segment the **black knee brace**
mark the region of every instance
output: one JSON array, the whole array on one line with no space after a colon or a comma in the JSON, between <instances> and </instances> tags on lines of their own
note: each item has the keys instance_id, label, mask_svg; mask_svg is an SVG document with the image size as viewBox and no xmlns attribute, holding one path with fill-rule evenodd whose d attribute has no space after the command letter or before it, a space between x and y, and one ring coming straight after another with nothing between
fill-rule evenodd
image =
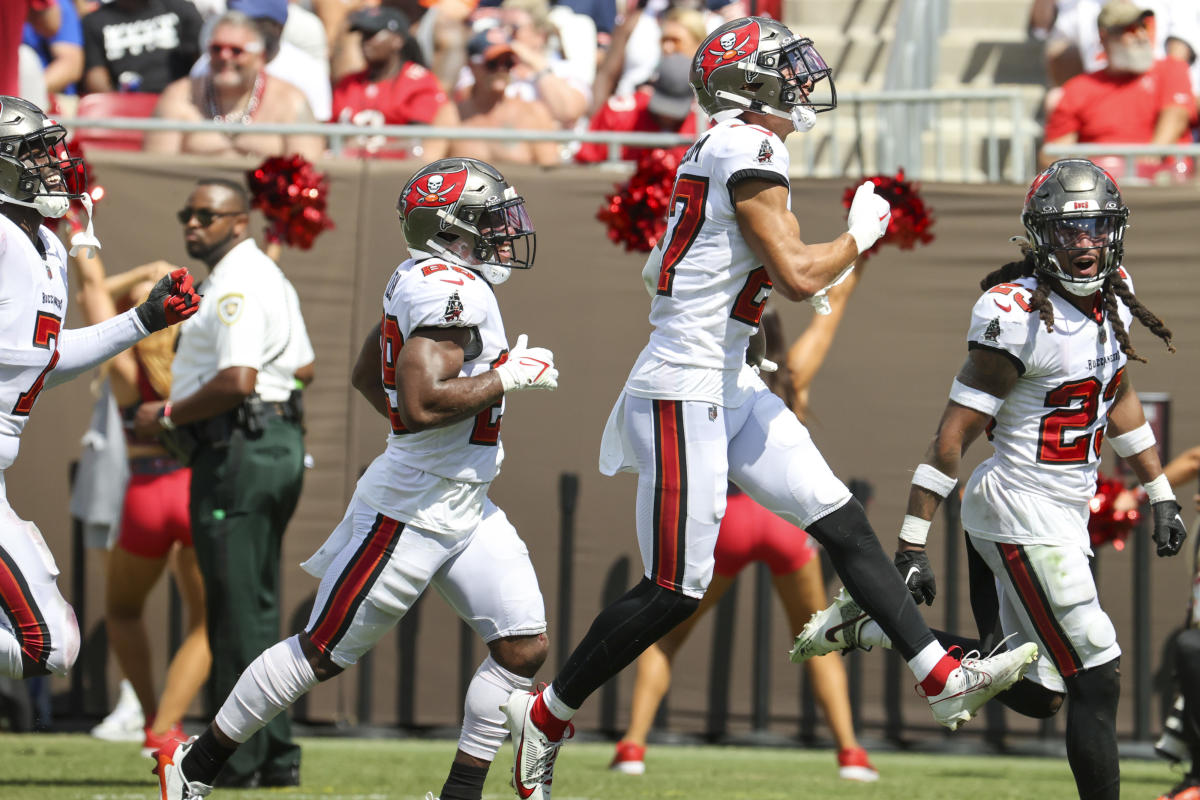
<instances>
[{"instance_id":1,"label":"black knee brace","mask_svg":"<svg viewBox=\"0 0 1200 800\"><path fill-rule=\"evenodd\" d=\"M1025 716L1039 719L1051 717L1059 711L1064 700L1064 694L1048 689L1025 678L1016 682L1012 687L997 695L996 699L1007 707Z\"/></svg>"},{"instance_id":2,"label":"black knee brace","mask_svg":"<svg viewBox=\"0 0 1200 800\"><path fill-rule=\"evenodd\" d=\"M1074 775L1081 800L1116 800L1119 796L1119 765L1115 726L1120 690L1119 658L1098 667L1086 670L1065 679L1068 695L1067 726L1067 743L1068 759Z\"/></svg>"},{"instance_id":3,"label":"black knee brace","mask_svg":"<svg viewBox=\"0 0 1200 800\"><path fill-rule=\"evenodd\" d=\"M699 605L699 600L662 587L644 577L640 582L597 616L587 634L568 659L554 682L555 693L570 707L579 708L588 696L635 659L648 647L693 614Z\"/></svg>"}]
</instances>

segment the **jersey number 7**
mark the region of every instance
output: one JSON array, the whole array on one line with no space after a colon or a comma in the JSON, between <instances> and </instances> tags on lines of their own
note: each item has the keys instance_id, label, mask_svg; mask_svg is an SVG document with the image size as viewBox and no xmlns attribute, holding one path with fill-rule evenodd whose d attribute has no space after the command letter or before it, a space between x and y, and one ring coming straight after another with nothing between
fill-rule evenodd
<instances>
[{"instance_id":1,"label":"jersey number 7","mask_svg":"<svg viewBox=\"0 0 1200 800\"><path fill-rule=\"evenodd\" d=\"M14 416L28 416L44 386L45 379L49 372L54 369L59 359L57 344L61 328L61 318L44 311L38 311L32 343L35 347L43 349L53 349L49 362L26 391L21 393L11 412Z\"/></svg>"}]
</instances>

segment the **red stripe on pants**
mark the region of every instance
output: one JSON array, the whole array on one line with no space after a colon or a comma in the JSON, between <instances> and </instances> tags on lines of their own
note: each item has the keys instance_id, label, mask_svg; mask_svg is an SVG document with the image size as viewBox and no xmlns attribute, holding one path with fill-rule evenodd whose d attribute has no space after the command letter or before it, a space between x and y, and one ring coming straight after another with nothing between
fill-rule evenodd
<instances>
[{"instance_id":1,"label":"red stripe on pants","mask_svg":"<svg viewBox=\"0 0 1200 800\"><path fill-rule=\"evenodd\" d=\"M49 645L44 626L40 621L32 598L25 594L22 581L5 559L0 559L0 598L14 625L14 631L21 644L22 653L30 660L37 663L44 663Z\"/></svg>"},{"instance_id":2,"label":"red stripe on pants","mask_svg":"<svg viewBox=\"0 0 1200 800\"><path fill-rule=\"evenodd\" d=\"M678 550L680 529L683 523L685 511L681 507L681 495L682 475L680 459L680 434L677 423L678 403L674 401L654 401L660 427L659 450L658 501L660 509L659 527L656 531L658 554L658 569L654 579L658 585L671 589L677 589L676 576L678 560L681 556Z\"/></svg>"},{"instance_id":3,"label":"red stripe on pants","mask_svg":"<svg viewBox=\"0 0 1200 800\"><path fill-rule=\"evenodd\" d=\"M1054 617L1052 610L1045 605L1035 576L1031 573L1025 560L1023 550L1020 546L1004 543L997 543L1009 566L1009 575L1042 640L1050 650L1056 666L1065 678L1078 673L1078 660L1072 647L1060 634L1061 630Z\"/></svg>"},{"instance_id":4,"label":"red stripe on pants","mask_svg":"<svg viewBox=\"0 0 1200 800\"><path fill-rule=\"evenodd\" d=\"M322 652L326 652L333 639L348 621L346 617L351 614L361 593L369 590L368 582L382 560L386 558L394 535L400 524L397 520L382 517L380 522L369 535L369 540L358 556L343 572L343 576L326 605L326 611L317 626L309 634L310 641Z\"/></svg>"}]
</instances>

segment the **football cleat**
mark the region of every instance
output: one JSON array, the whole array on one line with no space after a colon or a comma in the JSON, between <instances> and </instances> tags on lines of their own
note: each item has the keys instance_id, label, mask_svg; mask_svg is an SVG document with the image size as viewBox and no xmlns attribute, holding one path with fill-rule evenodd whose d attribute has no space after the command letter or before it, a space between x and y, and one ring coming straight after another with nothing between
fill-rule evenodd
<instances>
[{"instance_id":1,"label":"football cleat","mask_svg":"<svg viewBox=\"0 0 1200 800\"><path fill-rule=\"evenodd\" d=\"M1028 642L1014 649L992 654L986 658L980 658L978 651L973 651L962 658L960 665L949 674L942 692L936 695L926 695L935 719L950 730L956 730L959 726L973 718L976 711L990 698L1010 687L1022 676L1027 668L1039 656L1036 643ZM918 683L917 689L918 695L924 693Z\"/></svg>"},{"instance_id":2,"label":"football cleat","mask_svg":"<svg viewBox=\"0 0 1200 800\"><path fill-rule=\"evenodd\" d=\"M145 728L144 737L142 745L142 756L153 758L156 752L162 750L169 754L174 752L177 746L187 741L187 737L184 733L181 724L177 723L166 731L160 734L154 734L149 726Z\"/></svg>"},{"instance_id":3,"label":"football cleat","mask_svg":"<svg viewBox=\"0 0 1200 800\"><path fill-rule=\"evenodd\" d=\"M555 762L561 745L572 734L572 727L568 726L567 732L561 740L551 741L536 725L530 717L530 710L537 695L531 692L514 691L500 710L506 715L506 726L511 733L514 752L514 764L512 784L521 800L549 800Z\"/></svg>"},{"instance_id":4,"label":"football cleat","mask_svg":"<svg viewBox=\"0 0 1200 800\"><path fill-rule=\"evenodd\" d=\"M879 780L879 773L869 761L867 752L861 747L844 748L838 752L839 778L861 782L873 782Z\"/></svg>"},{"instance_id":5,"label":"football cleat","mask_svg":"<svg viewBox=\"0 0 1200 800\"><path fill-rule=\"evenodd\" d=\"M89 732L91 736L108 741L121 741L136 742L144 739L144 729L146 722L139 702L129 681L123 679L120 684L117 704L109 714Z\"/></svg>"},{"instance_id":6,"label":"football cleat","mask_svg":"<svg viewBox=\"0 0 1200 800\"><path fill-rule=\"evenodd\" d=\"M1192 775L1187 775L1181 782L1166 793L1160 796L1157 800L1200 800L1200 776Z\"/></svg>"},{"instance_id":7,"label":"football cleat","mask_svg":"<svg viewBox=\"0 0 1200 800\"><path fill-rule=\"evenodd\" d=\"M863 625L871 619L851 597L844 587L838 593L830 606L814 614L796 638L789 655L792 663L802 663L810 658L842 650L860 647L867 650L859 641L859 634Z\"/></svg>"},{"instance_id":8,"label":"football cleat","mask_svg":"<svg viewBox=\"0 0 1200 800\"><path fill-rule=\"evenodd\" d=\"M213 787L196 781L187 781L182 772L182 762L195 739L194 736L186 742L179 744L173 752L169 754L160 750L155 756L157 764L153 771L159 778L160 800L188 800L205 797L211 793Z\"/></svg>"},{"instance_id":9,"label":"football cleat","mask_svg":"<svg viewBox=\"0 0 1200 800\"><path fill-rule=\"evenodd\" d=\"M646 748L633 742L623 740L617 743L614 756L609 766L610 770L630 775L642 775L645 771L644 759Z\"/></svg>"}]
</instances>

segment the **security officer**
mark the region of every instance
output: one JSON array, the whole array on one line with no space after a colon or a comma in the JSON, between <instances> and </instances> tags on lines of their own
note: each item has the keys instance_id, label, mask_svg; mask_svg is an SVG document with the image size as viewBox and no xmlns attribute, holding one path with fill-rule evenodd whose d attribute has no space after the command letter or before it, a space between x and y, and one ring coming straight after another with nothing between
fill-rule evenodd
<instances>
[{"instance_id":1,"label":"security officer","mask_svg":"<svg viewBox=\"0 0 1200 800\"><path fill-rule=\"evenodd\" d=\"M246 665L280 638L279 563L282 536L300 495L305 458L298 388L312 379L313 353L294 288L276 264L247 236L249 205L246 190L236 182L212 178L199 180L179 214L188 254L207 265L210 274L199 288L206 299L199 313L182 329L172 370L174 383L169 401L140 405L134 419L135 429L150 436L156 433L192 467L190 510L193 540L205 583L209 639L213 660L207 695L211 707L230 693ZM290 721L284 713L244 744L221 772L218 785L247 787L298 785L300 749L291 739Z\"/></svg>"}]
</instances>

